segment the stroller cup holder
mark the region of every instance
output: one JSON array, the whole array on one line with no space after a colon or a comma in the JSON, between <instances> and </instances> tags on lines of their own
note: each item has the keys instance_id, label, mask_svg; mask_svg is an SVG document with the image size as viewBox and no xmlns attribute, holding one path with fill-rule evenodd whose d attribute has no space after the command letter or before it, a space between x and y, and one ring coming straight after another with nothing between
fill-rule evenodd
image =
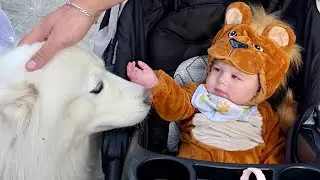
<instances>
[{"instance_id":1,"label":"stroller cup holder","mask_svg":"<svg viewBox=\"0 0 320 180\"><path fill-rule=\"evenodd\" d=\"M320 177L320 173L319 169L311 168L303 166L291 166L293 167L284 168L284 169L280 171L279 175L279 179L282 180L294 180L311 179L317 179Z\"/></svg>"},{"instance_id":2,"label":"stroller cup holder","mask_svg":"<svg viewBox=\"0 0 320 180\"><path fill-rule=\"evenodd\" d=\"M259 168L265 176L267 180L295 180L316 179L320 179L320 164L290 164L268 165L257 164L253 165L239 164L215 163L216 162L203 161L181 158L157 153L149 151L140 145L140 141L143 135L136 131L135 131L132 138L127 154L122 175L122 179L139 180L153 180L157 179L176 180L201 180L205 179L214 180L239 180L244 170L250 167ZM254 175L250 175L250 179L255 179Z\"/></svg>"}]
</instances>

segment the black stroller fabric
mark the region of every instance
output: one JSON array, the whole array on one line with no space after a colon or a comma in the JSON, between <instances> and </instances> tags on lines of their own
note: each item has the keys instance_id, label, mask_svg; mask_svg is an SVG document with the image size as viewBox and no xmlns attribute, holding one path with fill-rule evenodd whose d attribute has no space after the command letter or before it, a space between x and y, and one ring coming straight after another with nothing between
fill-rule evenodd
<instances>
[{"instance_id":1,"label":"black stroller fabric","mask_svg":"<svg viewBox=\"0 0 320 180\"><path fill-rule=\"evenodd\" d=\"M222 26L226 7L236 0L129 0L123 10L118 22L116 35L105 51L103 57L107 67L121 77L126 78L126 66L128 62L135 60L141 60L147 63L154 69L162 69L172 76L180 63L189 58L207 54L207 50L213 37ZM302 54L304 63L303 70L298 74L294 72L289 81L289 85L294 91L296 97L299 102L299 112L302 116L309 109L319 103L320 99L320 56L319 52L320 44L320 36L316 33L320 32L320 15L313 0L247 0L246 3L253 3L262 4L268 12L281 11L282 18L293 26L296 33L298 43L304 50ZM106 132L102 146L104 172L109 175L113 169L118 168L122 169L121 165L126 152L126 148L125 143L128 143L131 130L121 130ZM162 153L166 151L166 144L168 132L168 123L160 118L153 112L146 122L146 128L143 130L146 135L145 144L146 148L152 151ZM100 28L102 28L107 25L109 17L109 11L107 11ZM118 175L110 179L117 179L121 172L117 170ZM299 126L295 126L293 132L298 131Z\"/></svg>"},{"instance_id":2,"label":"black stroller fabric","mask_svg":"<svg viewBox=\"0 0 320 180\"><path fill-rule=\"evenodd\" d=\"M292 128L290 133L288 136L289 139L287 145L287 154L286 154L288 162L297 163L320 163L320 115L319 111L320 109L319 105L320 101L320 56L319 52L320 48L320 39L318 34L320 31L320 14L315 1L309 1L297 1L289 5L288 16L295 18L295 27L298 43L303 47L303 57L304 65L300 73L297 78L291 80L290 85L295 88L296 95L298 95L299 105L299 112L301 116Z\"/></svg>"}]
</instances>

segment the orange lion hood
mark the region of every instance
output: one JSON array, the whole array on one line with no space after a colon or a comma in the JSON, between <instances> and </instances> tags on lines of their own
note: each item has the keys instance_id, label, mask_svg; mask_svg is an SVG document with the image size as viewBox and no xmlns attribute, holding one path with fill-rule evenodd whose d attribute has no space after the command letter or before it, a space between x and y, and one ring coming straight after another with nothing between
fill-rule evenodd
<instances>
[{"instance_id":1,"label":"orange lion hood","mask_svg":"<svg viewBox=\"0 0 320 180\"><path fill-rule=\"evenodd\" d=\"M225 60L230 63L238 69L247 74L258 74L260 82L260 90L257 96L245 105L256 105L272 96L281 83L285 81L287 73L291 64L298 66L301 60L299 50L299 46L295 45L296 38L294 33L290 26L276 18L274 15L267 15L263 9L264 8L252 8L252 13L250 7L246 4L241 2L237 2L229 5L226 11L224 27L218 32L214 39L210 48L208 49L209 59L207 70L207 75L210 73L213 63L217 59Z\"/></svg>"}]
</instances>

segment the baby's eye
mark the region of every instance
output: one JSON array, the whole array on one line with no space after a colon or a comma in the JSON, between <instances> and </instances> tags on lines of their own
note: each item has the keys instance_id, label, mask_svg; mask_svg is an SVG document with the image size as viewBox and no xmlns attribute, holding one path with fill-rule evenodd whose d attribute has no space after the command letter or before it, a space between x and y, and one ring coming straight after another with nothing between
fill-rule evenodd
<instances>
[{"instance_id":1,"label":"baby's eye","mask_svg":"<svg viewBox=\"0 0 320 180\"><path fill-rule=\"evenodd\" d=\"M220 70L220 68L216 67L214 67L213 70L217 72L221 71Z\"/></svg>"},{"instance_id":2,"label":"baby's eye","mask_svg":"<svg viewBox=\"0 0 320 180\"><path fill-rule=\"evenodd\" d=\"M233 79L240 80L240 78L238 76L234 75L231 76Z\"/></svg>"}]
</instances>

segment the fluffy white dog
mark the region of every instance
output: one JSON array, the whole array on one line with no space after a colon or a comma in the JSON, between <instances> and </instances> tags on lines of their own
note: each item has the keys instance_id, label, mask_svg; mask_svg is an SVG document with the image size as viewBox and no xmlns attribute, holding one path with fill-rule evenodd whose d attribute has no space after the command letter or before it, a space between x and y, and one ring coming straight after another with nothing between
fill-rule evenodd
<instances>
[{"instance_id":1,"label":"fluffy white dog","mask_svg":"<svg viewBox=\"0 0 320 180\"><path fill-rule=\"evenodd\" d=\"M9 180L75 180L96 179L95 169L99 171L100 143L94 134L98 132L120 127L132 126L142 121L148 114L150 107L147 101L148 93L140 86L127 81L107 72L101 59L77 46L71 47L61 51L44 68L30 73L25 70L25 62L42 46L42 42L31 45L26 45L14 49L0 57L0 179Z\"/></svg>"}]
</instances>

